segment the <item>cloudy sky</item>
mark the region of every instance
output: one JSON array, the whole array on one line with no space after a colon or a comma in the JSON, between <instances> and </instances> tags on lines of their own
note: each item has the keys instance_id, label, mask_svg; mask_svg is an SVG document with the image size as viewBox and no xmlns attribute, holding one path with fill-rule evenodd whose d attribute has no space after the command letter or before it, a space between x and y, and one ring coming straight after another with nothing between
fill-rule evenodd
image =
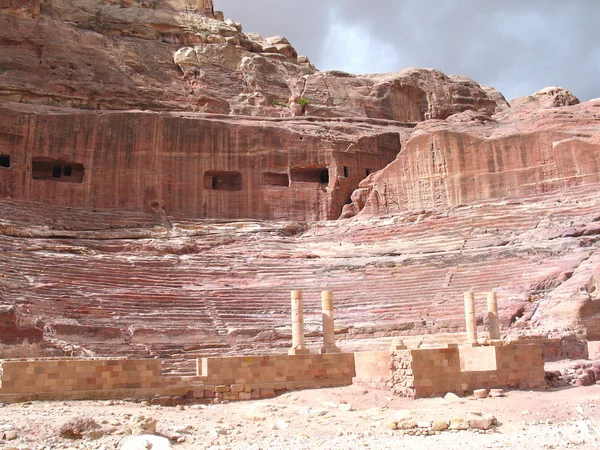
<instances>
[{"instance_id":1,"label":"cloudy sky","mask_svg":"<svg viewBox=\"0 0 600 450\"><path fill-rule=\"evenodd\" d=\"M449 74L465 75L484 85L494 86L509 99L530 94L544 87L556 85L568 88L583 101L600 97L600 0L214 0L215 9L225 11L225 17L241 22L245 31L259 33L265 36L282 35L287 37L300 54L307 55L319 70L335 69L355 73L391 72L410 67L432 67Z\"/></svg>"}]
</instances>

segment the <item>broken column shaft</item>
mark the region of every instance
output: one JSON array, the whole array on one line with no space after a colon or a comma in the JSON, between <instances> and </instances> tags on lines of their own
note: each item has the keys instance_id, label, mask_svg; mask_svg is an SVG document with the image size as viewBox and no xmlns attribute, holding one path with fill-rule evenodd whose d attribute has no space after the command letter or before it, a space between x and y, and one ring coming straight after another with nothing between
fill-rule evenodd
<instances>
[{"instance_id":1,"label":"broken column shaft","mask_svg":"<svg viewBox=\"0 0 600 450\"><path fill-rule=\"evenodd\" d=\"M495 292L489 292L487 296L488 317L489 327L489 336L490 340L496 340L500 339L500 334L498 312L497 296Z\"/></svg>"},{"instance_id":2,"label":"broken column shaft","mask_svg":"<svg viewBox=\"0 0 600 450\"><path fill-rule=\"evenodd\" d=\"M477 344L477 329L476 325L475 302L474 292L464 292L465 314L466 326L467 340L467 344Z\"/></svg>"},{"instance_id":3,"label":"broken column shaft","mask_svg":"<svg viewBox=\"0 0 600 450\"><path fill-rule=\"evenodd\" d=\"M334 327L333 304L333 293L330 291L324 291L321 293L322 303L323 341L323 345L320 352L323 353L339 353L340 349L335 344Z\"/></svg>"},{"instance_id":4,"label":"broken column shaft","mask_svg":"<svg viewBox=\"0 0 600 450\"><path fill-rule=\"evenodd\" d=\"M291 292L292 327L292 346L287 353L291 355L309 354L309 350L305 347L303 310L303 302L302 291L297 290Z\"/></svg>"}]
</instances>

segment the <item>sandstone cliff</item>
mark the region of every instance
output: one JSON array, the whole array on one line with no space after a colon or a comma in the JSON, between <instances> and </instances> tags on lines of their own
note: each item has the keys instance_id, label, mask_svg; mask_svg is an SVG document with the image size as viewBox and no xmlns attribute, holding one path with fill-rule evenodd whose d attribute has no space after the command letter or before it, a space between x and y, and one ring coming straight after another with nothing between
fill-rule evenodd
<instances>
[{"instance_id":1,"label":"sandstone cliff","mask_svg":"<svg viewBox=\"0 0 600 450\"><path fill-rule=\"evenodd\" d=\"M500 92L466 78L428 69L407 69L391 74L353 75L338 71L320 72L285 39L244 32L242 26L215 11L211 1L99 0L0 0L0 300L31 319L42 317L47 337L78 344L95 353L169 357L175 366L196 355L280 350L289 345L289 289L306 290L308 341L316 343L319 333L318 290L335 290L338 334L344 348L360 348L376 339L462 331L462 291L498 289L503 333L535 326L543 330L573 329L591 339L600 339L597 287L598 280L600 100L581 103L566 89L551 87L508 103ZM40 335L41 329L19 328L10 312L10 335ZM485 324L481 299L478 324Z\"/></svg>"}]
</instances>

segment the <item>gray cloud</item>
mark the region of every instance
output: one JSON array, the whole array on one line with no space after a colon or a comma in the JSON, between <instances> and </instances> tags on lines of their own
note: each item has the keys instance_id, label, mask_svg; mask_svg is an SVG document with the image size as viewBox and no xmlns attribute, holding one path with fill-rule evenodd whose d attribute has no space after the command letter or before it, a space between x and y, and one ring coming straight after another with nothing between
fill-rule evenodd
<instances>
[{"instance_id":1,"label":"gray cloud","mask_svg":"<svg viewBox=\"0 0 600 450\"><path fill-rule=\"evenodd\" d=\"M306 54L320 70L335 69L356 73L390 72L410 67L432 67L449 74L466 75L481 84L494 86L509 99L532 93L546 86L557 85L568 88L582 100L600 97L600 41L596 32L600 18L600 6L597 0L503 0L284 0L215 0L215 7L244 25L244 31L254 31L264 35L285 35L301 54Z\"/></svg>"}]
</instances>

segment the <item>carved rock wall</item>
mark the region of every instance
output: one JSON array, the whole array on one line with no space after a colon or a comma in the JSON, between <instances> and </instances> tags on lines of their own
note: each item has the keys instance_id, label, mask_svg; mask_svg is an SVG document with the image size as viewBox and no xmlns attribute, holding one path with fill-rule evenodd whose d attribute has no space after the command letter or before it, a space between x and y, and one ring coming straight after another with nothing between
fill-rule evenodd
<instances>
[{"instance_id":1,"label":"carved rock wall","mask_svg":"<svg viewBox=\"0 0 600 450\"><path fill-rule=\"evenodd\" d=\"M269 121L131 112L97 114L93 112L54 113L49 110L37 115L31 108L15 109L8 107L0 110L0 154L9 159L8 167L0 167L0 197L38 201L61 208L78 207L92 210L143 211L178 217L316 220L337 218L350 195L369 171L379 170L392 161L400 150L400 134L409 129L391 123L372 124L366 132L351 124L336 123L337 132L329 130L327 121Z\"/></svg>"},{"instance_id":2,"label":"carved rock wall","mask_svg":"<svg viewBox=\"0 0 600 450\"><path fill-rule=\"evenodd\" d=\"M362 209L362 215L389 214L405 210L442 209L475 202L481 202L508 197L521 197L559 190L569 186L600 182L600 142L598 100L577 106L541 110L524 117L517 111L514 117L499 121L470 112L453 116L448 120L426 122L418 126L396 161L372 178L365 181L354 195L355 204L345 209L346 216Z\"/></svg>"}]
</instances>

